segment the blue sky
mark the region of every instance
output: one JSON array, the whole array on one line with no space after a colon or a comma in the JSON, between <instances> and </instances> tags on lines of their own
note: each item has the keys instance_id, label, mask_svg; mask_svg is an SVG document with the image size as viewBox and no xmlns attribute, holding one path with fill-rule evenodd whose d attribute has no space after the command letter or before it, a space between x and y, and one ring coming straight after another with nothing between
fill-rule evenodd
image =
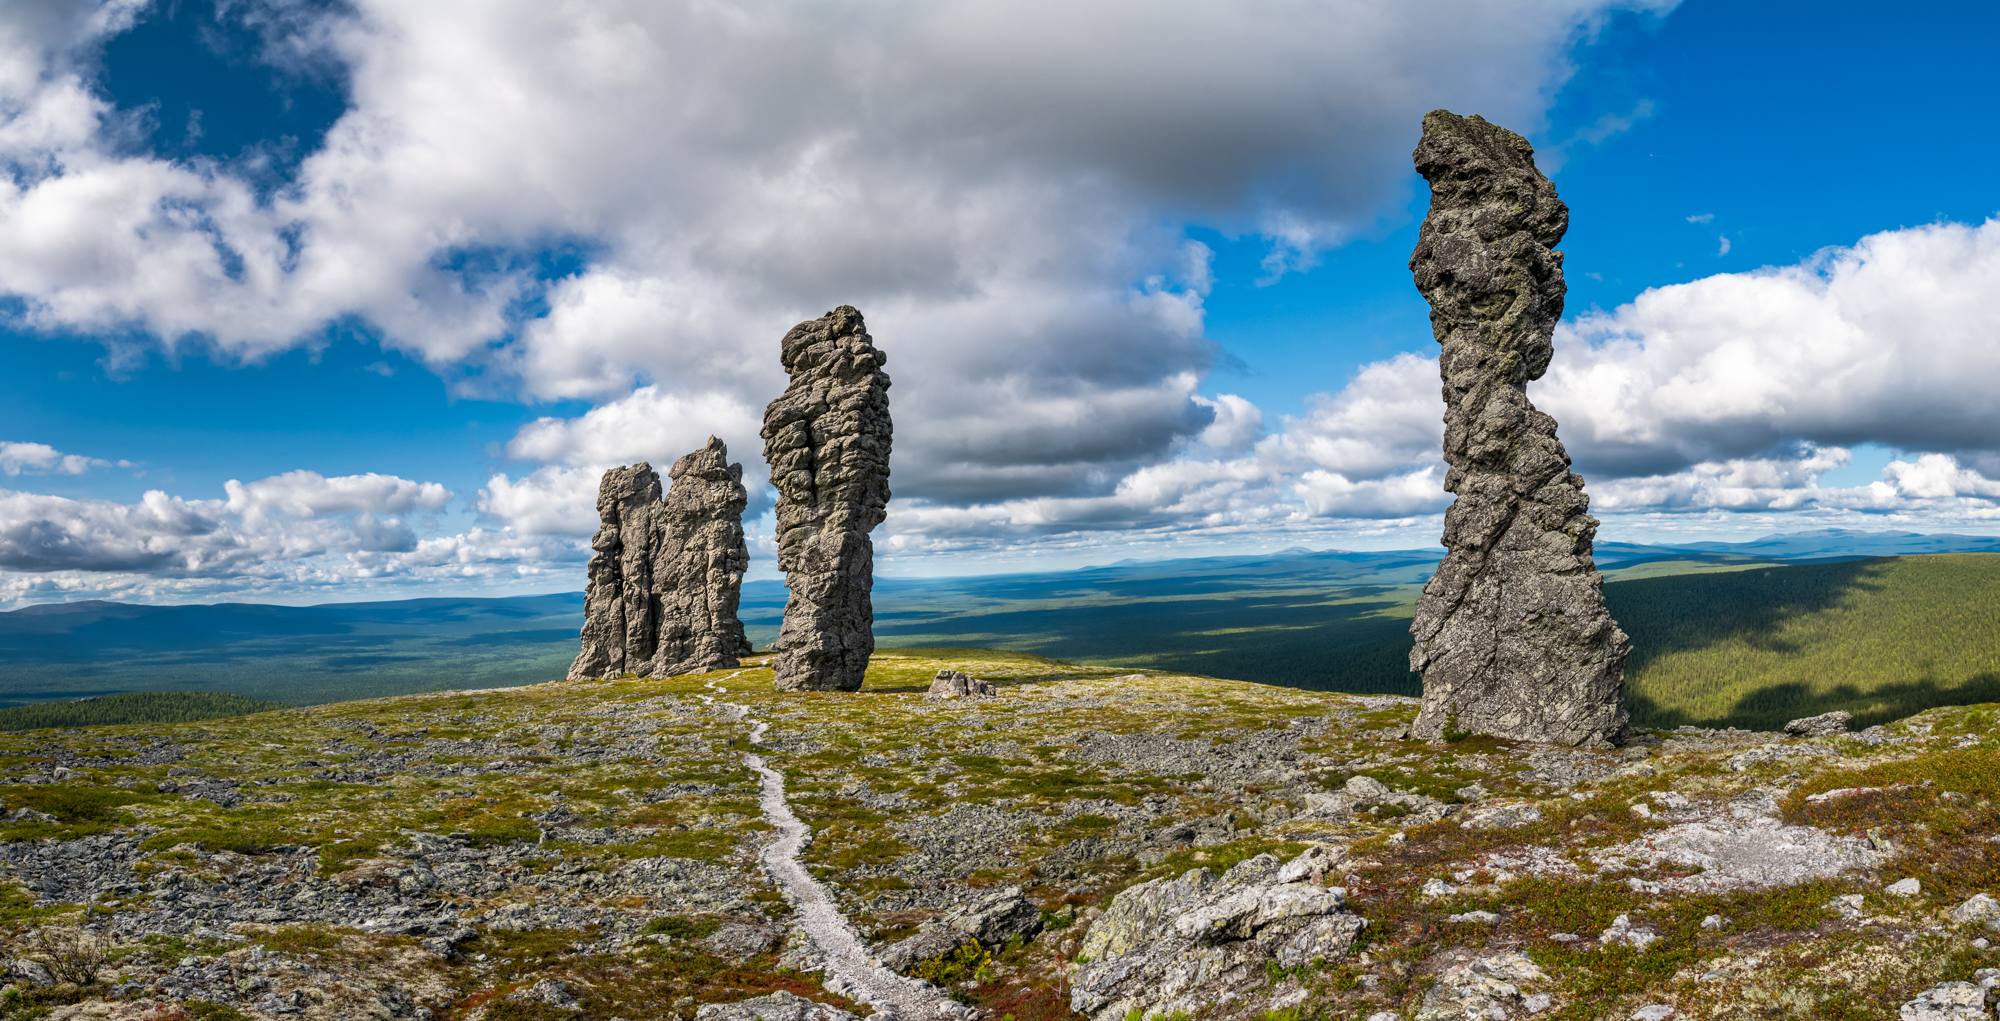
<instances>
[{"instance_id":1,"label":"blue sky","mask_svg":"<svg viewBox=\"0 0 2000 1021\"><path fill-rule=\"evenodd\" d=\"M760 479L756 416L783 384L774 353L784 327L842 301L861 306L889 357L898 432L894 512L877 537L884 573L950 574L1292 546L1394 548L1434 543L1440 510L1434 341L1405 265L1427 200L1407 158L1425 108L1477 112L1529 134L1573 214L1565 250L1570 299L1556 367L1530 394L1557 417L1611 539L1730 538L1827 526L1991 533L2000 521L2000 433L1983 380L1994 378L2000 255L1989 55L2000 9L1970 2L1905 12L1858 4L1505 2L1261 7L1012 3L744 5L533 5L78 2L0 15L0 301L0 602L79 598L318 600L451 592L551 591L579 587L596 474L609 464L669 460L716 432ZM796 55L831 37L852 57L809 69ZM768 519L752 528L756 576L770 576Z\"/></svg>"}]
</instances>

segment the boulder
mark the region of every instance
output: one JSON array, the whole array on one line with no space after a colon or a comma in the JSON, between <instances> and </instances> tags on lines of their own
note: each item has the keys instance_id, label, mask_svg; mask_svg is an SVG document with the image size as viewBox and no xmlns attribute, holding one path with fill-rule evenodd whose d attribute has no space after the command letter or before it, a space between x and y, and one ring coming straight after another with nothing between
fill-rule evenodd
<instances>
[{"instance_id":1,"label":"boulder","mask_svg":"<svg viewBox=\"0 0 2000 1021\"><path fill-rule=\"evenodd\" d=\"M582 1009L568 985L558 979L544 978L530 986L511 993L507 998L511 1000L536 1003L563 1010L578 1011Z\"/></svg>"},{"instance_id":2,"label":"boulder","mask_svg":"<svg viewBox=\"0 0 2000 1021\"><path fill-rule=\"evenodd\" d=\"M1846 733L1853 716L1849 713L1837 710L1814 716L1791 720L1783 728L1786 733L1799 736L1810 737L1831 736Z\"/></svg>"},{"instance_id":3,"label":"boulder","mask_svg":"<svg viewBox=\"0 0 2000 1021\"><path fill-rule=\"evenodd\" d=\"M2000 935L2000 901L1987 894L1982 893L1973 896L1953 909L1950 913L1951 920L1959 924L1977 926Z\"/></svg>"},{"instance_id":4,"label":"boulder","mask_svg":"<svg viewBox=\"0 0 2000 1021\"><path fill-rule=\"evenodd\" d=\"M730 1003L710 1003L701 1005L695 1012L696 1021L861 1021L855 1014L787 992L780 991L771 994Z\"/></svg>"},{"instance_id":5,"label":"boulder","mask_svg":"<svg viewBox=\"0 0 2000 1021\"><path fill-rule=\"evenodd\" d=\"M939 670L925 697L925 701L938 701L962 698L983 698L997 695L997 688L992 683L974 678L955 670Z\"/></svg>"},{"instance_id":6,"label":"boulder","mask_svg":"<svg viewBox=\"0 0 2000 1021\"><path fill-rule=\"evenodd\" d=\"M1623 945L1636 949L1642 949L1660 939L1658 931L1650 927L1633 925L1629 915L1621 914L1616 917L1608 928L1602 932L1598 938L1600 944L1607 946Z\"/></svg>"},{"instance_id":7,"label":"boulder","mask_svg":"<svg viewBox=\"0 0 2000 1021\"><path fill-rule=\"evenodd\" d=\"M894 971L907 972L923 961L936 958L970 942L977 942L988 951L997 950L1016 937L1027 939L1040 932L1043 926L1040 908L1026 897L1017 885L984 892L972 900L952 908L939 918L925 923L917 934L876 951L884 965Z\"/></svg>"},{"instance_id":8,"label":"boulder","mask_svg":"<svg viewBox=\"0 0 2000 1021\"><path fill-rule=\"evenodd\" d=\"M1542 820L1543 815L1538 807L1523 802L1482 806L1468 811L1459 824L1464 829L1501 829L1517 827Z\"/></svg>"},{"instance_id":9,"label":"boulder","mask_svg":"<svg viewBox=\"0 0 2000 1021\"><path fill-rule=\"evenodd\" d=\"M17 958L9 962L5 974L6 979L33 987L44 987L56 984L55 979L45 964L26 958Z\"/></svg>"},{"instance_id":10,"label":"boulder","mask_svg":"<svg viewBox=\"0 0 2000 1021\"><path fill-rule=\"evenodd\" d=\"M1898 1015L1900 1021L1987 1021L1991 1017L1986 1008L1984 991L1976 983L1957 981L1939 983L1902 1006Z\"/></svg>"},{"instance_id":11,"label":"boulder","mask_svg":"<svg viewBox=\"0 0 2000 1021\"><path fill-rule=\"evenodd\" d=\"M728 923L720 926L702 941L705 947L723 957L739 961L772 951L783 940L783 933L775 928L741 923Z\"/></svg>"},{"instance_id":12,"label":"boulder","mask_svg":"<svg viewBox=\"0 0 2000 1021\"><path fill-rule=\"evenodd\" d=\"M872 605L873 548L869 533L885 519L892 431L887 394L886 356L874 346L859 310L843 305L819 319L796 325L781 341L781 361L791 380L785 392L766 408L762 435L778 498L775 510L779 568L785 572L789 595L772 663L777 690L858 690L874 648Z\"/></svg>"},{"instance_id":13,"label":"boulder","mask_svg":"<svg viewBox=\"0 0 2000 1021\"><path fill-rule=\"evenodd\" d=\"M1144 1016L1191 1013L1241 997L1265 983L1267 965L1294 967L1343 955L1367 922L1346 910L1344 890L1321 886L1312 880L1338 860L1334 853L1315 849L1288 865L1268 853L1243 862L1218 877L1205 868L1141 884L1120 893L1083 936L1071 982L1071 1009L1103 1021L1125 1017L1135 1011Z\"/></svg>"},{"instance_id":14,"label":"boulder","mask_svg":"<svg viewBox=\"0 0 2000 1021\"><path fill-rule=\"evenodd\" d=\"M1354 798L1357 805L1368 805L1383 802L1393 796L1394 792L1389 786L1376 779L1362 775L1357 775L1348 779L1344 786L1345 792Z\"/></svg>"},{"instance_id":15,"label":"boulder","mask_svg":"<svg viewBox=\"0 0 2000 1021\"><path fill-rule=\"evenodd\" d=\"M1550 979L1525 954L1503 953L1447 967L1425 996L1414 1016L1414 1021L1466 1021L1473 1018L1512 1017L1545 1009L1550 1004L1548 995L1526 992L1528 988L1549 983Z\"/></svg>"},{"instance_id":16,"label":"boulder","mask_svg":"<svg viewBox=\"0 0 2000 1021\"><path fill-rule=\"evenodd\" d=\"M1443 376L1445 489L1457 495L1445 518L1442 542L1449 552L1423 590L1412 623L1411 669L1423 675L1423 704L1411 734L1435 742L1452 731L1601 748L1624 742L1629 718L1623 698L1623 668L1631 643L1606 610L1592 549L1597 523L1556 430L1556 421L1529 402L1525 384L1544 375L1553 356L1552 337L1566 294L1559 244L1570 216L1521 136L1481 119L1438 110L1426 115L1414 162L1431 187L1431 205L1409 265L1428 303Z\"/></svg>"}]
</instances>

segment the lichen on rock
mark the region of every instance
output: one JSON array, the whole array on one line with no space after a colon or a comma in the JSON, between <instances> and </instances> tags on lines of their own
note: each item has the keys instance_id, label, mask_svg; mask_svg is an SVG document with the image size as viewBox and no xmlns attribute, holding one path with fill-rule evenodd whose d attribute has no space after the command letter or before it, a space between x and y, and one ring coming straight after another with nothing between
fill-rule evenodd
<instances>
[{"instance_id":1,"label":"lichen on rock","mask_svg":"<svg viewBox=\"0 0 2000 1021\"><path fill-rule=\"evenodd\" d=\"M780 354L791 384L767 409L762 432L773 485L777 491L776 524L779 564L790 590L773 662L778 690L858 690L874 647L872 602L873 547L869 534L886 515L892 429L887 393L886 356L874 346L859 310L843 305L820 318L797 325L784 336Z\"/></svg>"},{"instance_id":2,"label":"lichen on rock","mask_svg":"<svg viewBox=\"0 0 2000 1021\"><path fill-rule=\"evenodd\" d=\"M1438 110L1427 115L1414 162L1431 187L1432 202L1410 262L1417 286L1431 305L1445 400L1445 488L1458 496L1446 514L1442 543L1450 551L1422 592L1413 621L1412 669L1423 674L1424 702L1412 735L1435 741L1454 731L1602 748L1623 741L1629 717L1621 693L1629 641L1606 610L1591 548L1597 523L1550 416L1534 408L1524 388L1548 369L1565 292L1559 243L1568 226L1568 210L1534 162L1532 147L1519 135L1481 119Z\"/></svg>"},{"instance_id":3,"label":"lichen on rock","mask_svg":"<svg viewBox=\"0 0 2000 1021\"><path fill-rule=\"evenodd\" d=\"M671 486L662 497L660 478L647 462L611 469L601 479L598 503L601 525L592 542L581 649L567 676L572 680L626 675L662 677L708 669L732 668L751 650L738 615L741 583L750 563L740 518L748 500L739 464L728 464L726 446L712 435L704 446L678 459L669 471Z\"/></svg>"},{"instance_id":4,"label":"lichen on rock","mask_svg":"<svg viewBox=\"0 0 2000 1021\"><path fill-rule=\"evenodd\" d=\"M1335 853L1316 847L1287 864L1266 853L1239 863L1219 877L1205 869L1139 884L1120 893L1091 927L1078 951L1079 964L1071 979L1071 1009L1100 1020L1132 1015L1163 1016L1221 1006L1262 986L1269 967L1294 968L1342 956L1368 922L1347 910L1342 888L1320 886L1315 880L1339 860Z\"/></svg>"},{"instance_id":5,"label":"lichen on rock","mask_svg":"<svg viewBox=\"0 0 2000 1021\"><path fill-rule=\"evenodd\" d=\"M963 698L981 698L992 697L997 694L997 688L989 682L974 678L960 671L947 669L938 671L926 695L926 701L939 701Z\"/></svg>"}]
</instances>

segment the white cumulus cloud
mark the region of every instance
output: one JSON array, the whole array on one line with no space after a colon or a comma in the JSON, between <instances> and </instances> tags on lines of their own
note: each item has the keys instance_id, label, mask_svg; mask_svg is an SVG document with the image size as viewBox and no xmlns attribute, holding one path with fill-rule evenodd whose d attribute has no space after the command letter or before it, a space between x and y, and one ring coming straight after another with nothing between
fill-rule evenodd
<instances>
[{"instance_id":1,"label":"white cumulus cloud","mask_svg":"<svg viewBox=\"0 0 2000 1021\"><path fill-rule=\"evenodd\" d=\"M1830 446L1870 442L1907 450L1953 453L1991 470L2000 470L2000 403L1991 398L1991 380L2000 377L2000 307L1989 296L2000 292L2000 219L1977 225L1942 223L1873 234L1851 246L1831 248L1798 265L1721 275L1648 291L1612 312L1586 315L1558 330L1556 358L1546 378L1530 390L1537 404L1557 417L1569 451L1591 472L1617 476L1667 474L1695 463L1759 456L1781 444L1801 441Z\"/></svg>"},{"instance_id":2,"label":"white cumulus cloud","mask_svg":"<svg viewBox=\"0 0 2000 1021\"><path fill-rule=\"evenodd\" d=\"M94 468L112 467L114 463L103 459L63 453L46 444L26 442L0 441L0 471L10 476L17 476L25 473L53 473L80 475ZM130 462L121 460L115 464L120 467L130 467Z\"/></svg>"},{"instance_id":3,"label":"white cumulus cloud","mask_svg":"<svg viewBox=\"0 0 2000 1021\"><path fill-rule=\"evenodd\" d=\"M665 455L711 431L745 444L744 420L784 387L775 347L787 327L844 302L862 307L890 360L898 427L898 494L959 503L1114 493L1121 479L1194 441L1242 445L1255 435L1242 408L1194 398L1217 353L1202 331L1208 250L1185 239L1189 224L1267 237L1280 270L1300 267L1407 196L1409 147L1428 108L1467 107L1534 131L1579 29L1612 7L1668 10L1672 0L1441 0L1259 4L1027 0L819 0L810 4L523 0L354 1L311 14L272 0L223 7L274 32L267 57L338 62L350 106L285 186L270 189L241 167L138 154L98 85L92 53L152 7L123 1L8 7L0 19L0 161L21 171L0 179L0 291L20 298L24 325L209 345L223 356L250 359L321 340L326 323L356 316L400 349L485 397L591 400L605 416L524 430L515 447L569 465ZM642 406L716 419L650 427L628 442L597 427ZM539 255L553 247L585 254L577 272L543 280Z\"/></svg>"}]
</instances>

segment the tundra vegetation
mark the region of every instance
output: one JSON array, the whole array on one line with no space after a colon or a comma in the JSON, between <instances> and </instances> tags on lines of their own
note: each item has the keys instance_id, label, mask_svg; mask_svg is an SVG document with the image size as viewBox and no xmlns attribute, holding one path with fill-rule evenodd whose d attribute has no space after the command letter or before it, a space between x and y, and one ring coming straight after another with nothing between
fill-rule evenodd
<instances>
[{"instance_id":1,"label":"tundra vegetation","mask_svg":"<svg viewBox=\"0 0 2000 1021\"><path fill-rule=\"evenodd\" d=\"M1790 719L1837 709L1855 714L1857 728L1908 716L1929 707L2000 701L2000 554L1938 554L1788 565L1726 552L1702 561L1646 548L1617 546L1624 565L1607 571L1606 604L1636 644L1626 674L1634 725L1777 728ZM1179 561L1010 578L876 580L876 634L884 647L980 645L1129 670L1208 674L1318 690L1416 695L1418 678L1407 670L1409 620L1420 585L1437 563L1434 554L1303 554ZM95 691L219 688L296 705L433 690L523 684L561 675L576 652L579 595L318 607L101 607L57 615L0 614L0 653L11 669L0 681L0 701L48 697L72 685ZM775 581L744 585L743 614L750 637L764 648L777 633L785 592ZM89 620L57 649L59 620Z\"/></svg>"},{"instance_id":2,"label":"tundra vegetation","mask_svg":"<svg viewBox=\"0 0 2000 1021\"><path fill-rule=\"evenodd\" d=\"M1823 737L1708 730L1645 731L1626 749L1589 752L1460 735L1437 745L1407 739L1414 699L1324 693L967 649L877 650L861 693L778 692L757 656L742 671L410 695L187 723L67 728L0 735L0 930L11 965L0 1018L693 1018L699 1008L784 991L863 1015L868 1008L828 993L757 855L768 836L738 705L770 726L756 752L786 777L791 806L814 833L803 859L866 939L885 949L931 932L965 905L1019 888L1042 924L991 943L965 940L907 965L996 1021L1069 1019L1084 947L1120 894L1152 881L1315 853L1333 862L1307 882L1344 889L1346 910L1367 922L1346 951L1261 972L1187 1014L1289 1020L1433 1016L1479 983L1515 1016L1594 1020L1668 1005L1687 1018L1881 1018L1933 987L2000 964L1968 899L2000 891L2000 751L1993 705L1933 709L1862 732ZM1687 834L1749 832L1779 826L1799 861L1742 861ZM925 700L932 678L948 668L994 683L994 697Z\"/></svg>"}]
</instances>

